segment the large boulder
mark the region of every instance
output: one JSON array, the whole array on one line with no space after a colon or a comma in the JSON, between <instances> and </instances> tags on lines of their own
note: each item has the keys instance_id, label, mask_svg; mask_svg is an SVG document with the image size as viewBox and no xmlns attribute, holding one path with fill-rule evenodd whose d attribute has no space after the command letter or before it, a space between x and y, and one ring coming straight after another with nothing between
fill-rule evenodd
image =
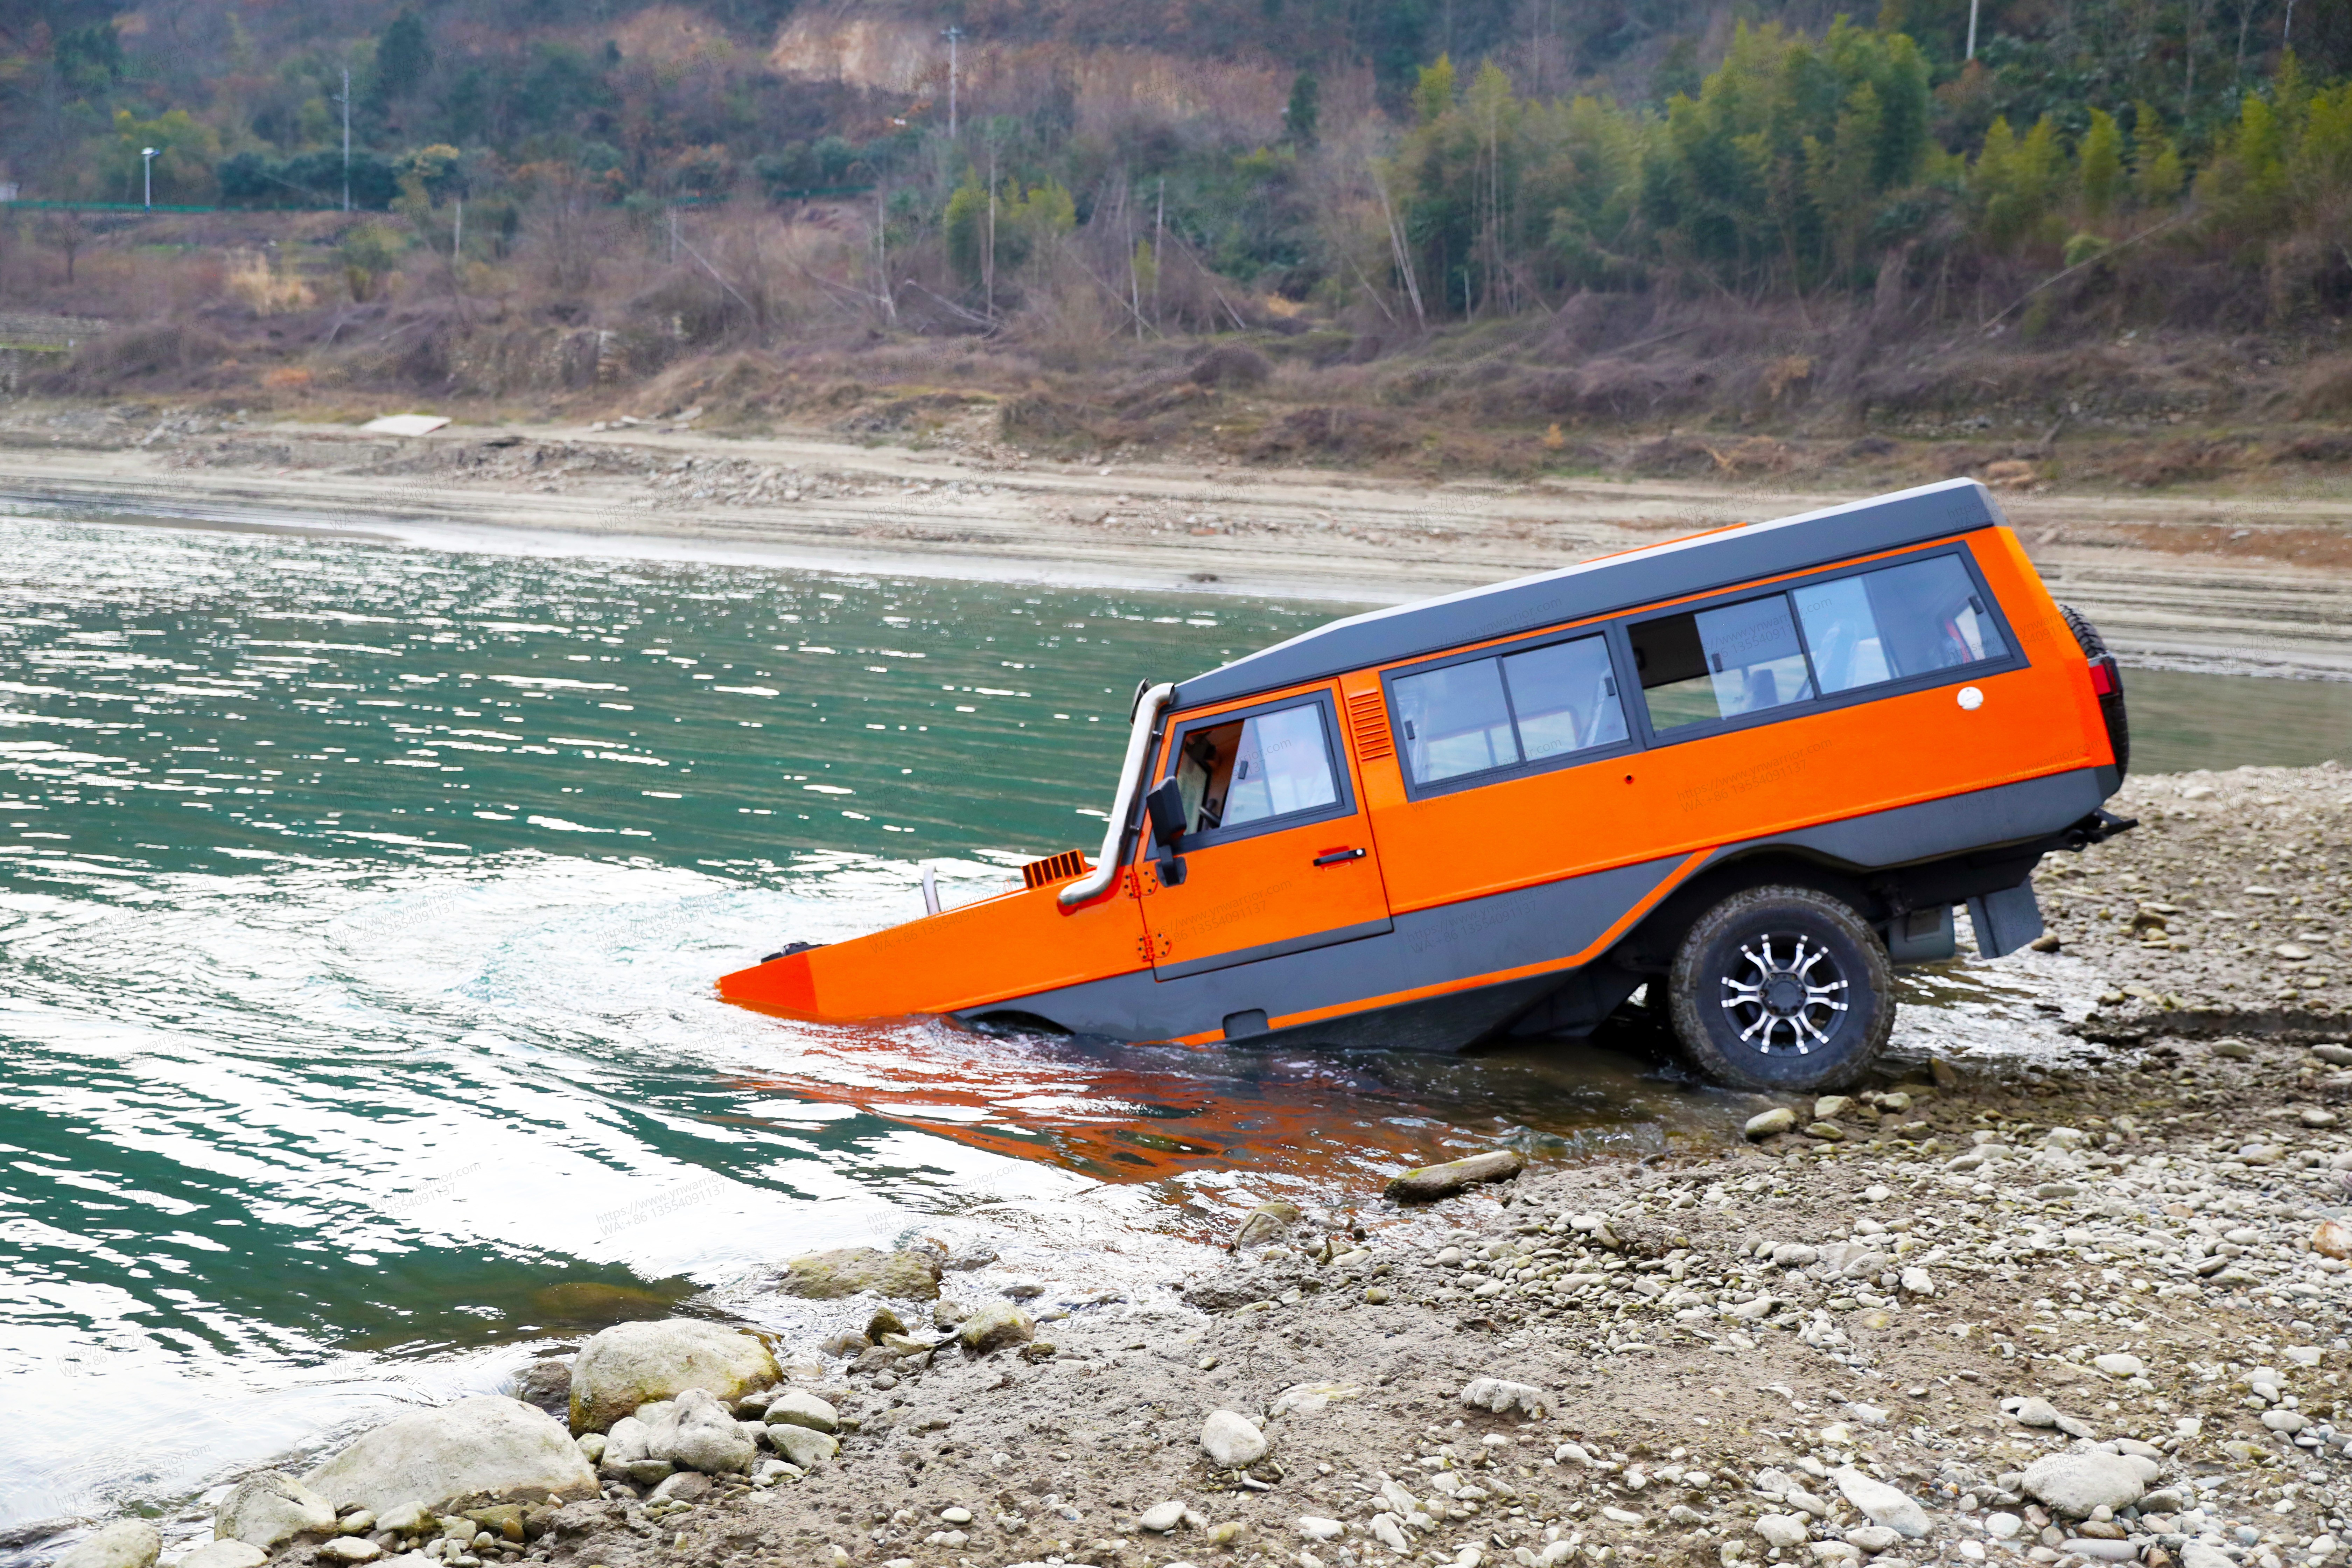
<instances>
[{"instance_id":1,"label":"large boulder","mask_svg":"<svg viewBox=\"0 0 2352 1568\"><path fill-rule=\"evenodd\" d=\"M585 1499L600 1495L596 1475L562 1425L538 1409L503 1395L481 1395L404 1416L365 1435L304 1478L304 1482L338 1509L356 1503L378 1514L399 1504L420 1501L433 1509L459 1499L542 1501L549 1496Z\"/></svg>"},{"instance_id":2,"label":"large boulder","mask_svg":"<svg viewBox=\"0 0 2352 1568\"><path fill-rule=\"evenodd\" d=\"M751 1333L698 1320L676 1319L618 1324L600 1331L581 1350L572 1368L570 1389L571 1425L573 1432L603 1431L643 1405L674 1398L687 1389L700 1389L730 1402L781 1380L780 1369L767 1346Z\"/></svg>"},{"instance_id":3,"label":"large boulder","mask_svg":"<svg viewBox=\"0 0 2352 1568\"><path fill-rule=\"evenodd\" d=\"M153 1568L162 1549L162 1538L154 1526L142 1520L122 1520L102 1527L59 1555L52 1568Z\"/></svg>"},{"instance_id":4,"label":"large boulder","mask_svg":"<svg viewBox=\"0 0 2352 1568\"><path fill-rule=\"evenodd\" d=\"M336 1508L310 1485L276 1471L263 1471L247 1478L233 1488L215 1511L215 1538L239 1541L268 1552L300 1534L330 1532L336 1525Z\"/></svg>"},{"instance_id":5,"label":"large boulder","mask_svg":"<svg viewBox=\"0 0 2352 1568\"><path fill-rule=\"evenodd\" d=\"M648 1456L684 1468L712 1474L748 1471L757 1454L756 1444L740 1429L734 1415L709 1393L698 1387L683 1390L675 1401L659 1403L656 1415L646 1423Z\"/></svg>"},{"instance_id":6,"label":"large boulder","mask_svg":"<svg viewBox=\"0 0 2352 1568\"><path fill-rule=\"evenodd\" d=\"M2048 1455L2034 1461L2023 1473L2022 1489L2062 1516L2081 1519L2101 1507L2118 1510L2137 1501L2146 1487L2143 1469L2128 1457L2085 1450Z\"/></svg>"},{"instance_id":7,"label":"large boulder","mask_svg":"<svg viewBox=\"0 0 2352 1568\"><path fill-rule=\"evenodd\" d=\"M817 1300L839 1299L869 1290L888 1298L937 1300L941 1263L936 1255L927 1250L898 1250L887 1253L872 1247L856 1247L803 1254L785 1262L777 1288L785 1294Z\"/></svg>"}]
</instances>

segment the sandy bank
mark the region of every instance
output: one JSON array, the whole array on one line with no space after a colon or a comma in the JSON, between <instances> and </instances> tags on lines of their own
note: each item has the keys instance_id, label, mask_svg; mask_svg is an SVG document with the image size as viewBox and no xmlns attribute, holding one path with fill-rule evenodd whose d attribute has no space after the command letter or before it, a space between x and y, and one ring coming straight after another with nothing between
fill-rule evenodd
<instances>
[{"instance_id":1,"label":"sandy bank","mask_svg":"<svg viewBox=\"0 0 2352 1568\"><path fill-rule=\"evenodd\" d=\"M688 430L451 429L418 439L365 437L342 426L256 424L194 416L134 425L95 409L16 410L0 428L0 504L92 515L121 513L234 526L337 529L452 548L720 557L805 568L1388 604L1497 580L1686 532L1853 499L1850 493L1667 481L1415 484L1328 471L1158 462L1085 468L978 446L919 451L808 437L723 439ZM2054 587L2097 619L2112 643L2143 663L2352 677L2352 500L2011 495L2002 500Z\"/></svg>"}]
</instances>

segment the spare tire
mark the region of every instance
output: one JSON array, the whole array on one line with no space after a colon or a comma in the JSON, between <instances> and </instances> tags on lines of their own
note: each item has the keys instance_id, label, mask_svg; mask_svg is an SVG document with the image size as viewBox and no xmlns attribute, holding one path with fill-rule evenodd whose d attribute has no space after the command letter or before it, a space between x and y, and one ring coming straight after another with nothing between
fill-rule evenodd
<instances>
[{"instance_id":1,"label":"spare tire","mask_svg":"<svg viewBox=\"0 0 2352 1568\"><path fill-rule=\"evenodd\" d=\"M2088 618L2070 605L2061 605L2057 607L2086 658L2095 666L2104 667L2108 689L2098 698L2101 710L2113 750L2119 780L2128 773L2130 743L2126 707L2120 667Z\"/></svg>"}]
</instances>

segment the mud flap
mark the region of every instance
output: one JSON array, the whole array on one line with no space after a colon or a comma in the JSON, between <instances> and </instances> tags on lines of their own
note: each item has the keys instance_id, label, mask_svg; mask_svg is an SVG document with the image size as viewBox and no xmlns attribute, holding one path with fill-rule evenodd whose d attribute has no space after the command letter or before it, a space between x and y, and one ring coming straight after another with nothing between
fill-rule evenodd
<instances>
[{"instance_id":1,"label":"mud flap","mask_svg":"<svg viewBox=\"0 0 2352 1568\"><path fill-rule=\"evenodd\" d=\"M2030 880L2006 889L1972 897L1967 902L1979 953L1986 958L1999 958L2026 946L2042 933L2044 926L2033 887Z\"/></svg>"}]
</instances>

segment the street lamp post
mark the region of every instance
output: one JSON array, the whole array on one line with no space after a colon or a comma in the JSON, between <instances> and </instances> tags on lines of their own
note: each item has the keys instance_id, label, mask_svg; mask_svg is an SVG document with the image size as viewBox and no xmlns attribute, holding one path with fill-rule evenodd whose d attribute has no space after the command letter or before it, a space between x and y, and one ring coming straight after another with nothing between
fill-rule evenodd
<instances>
[{"instance_id":1,"label":"street lamp post","mask_svg":"<svg viewBox=\"0 0 2352 1568\"><path fill-rule=\"evenodd\" d=\"M142 148L144 191L143 207L151 211L152 205L152 160L160 151L152 147Z\"/></svg>"},{"instance_id":2,"label":"street lamp post","mask_svg":"<svg viewBox=\"0 0 2352 1568\"><path fill-rule=\"evenodd\" d=\"M950 132L951 141L956 137L958 127L958 45L963 33L960 26L950 26L943 33L950 47Z\"/></svg>"}]
</instances>

